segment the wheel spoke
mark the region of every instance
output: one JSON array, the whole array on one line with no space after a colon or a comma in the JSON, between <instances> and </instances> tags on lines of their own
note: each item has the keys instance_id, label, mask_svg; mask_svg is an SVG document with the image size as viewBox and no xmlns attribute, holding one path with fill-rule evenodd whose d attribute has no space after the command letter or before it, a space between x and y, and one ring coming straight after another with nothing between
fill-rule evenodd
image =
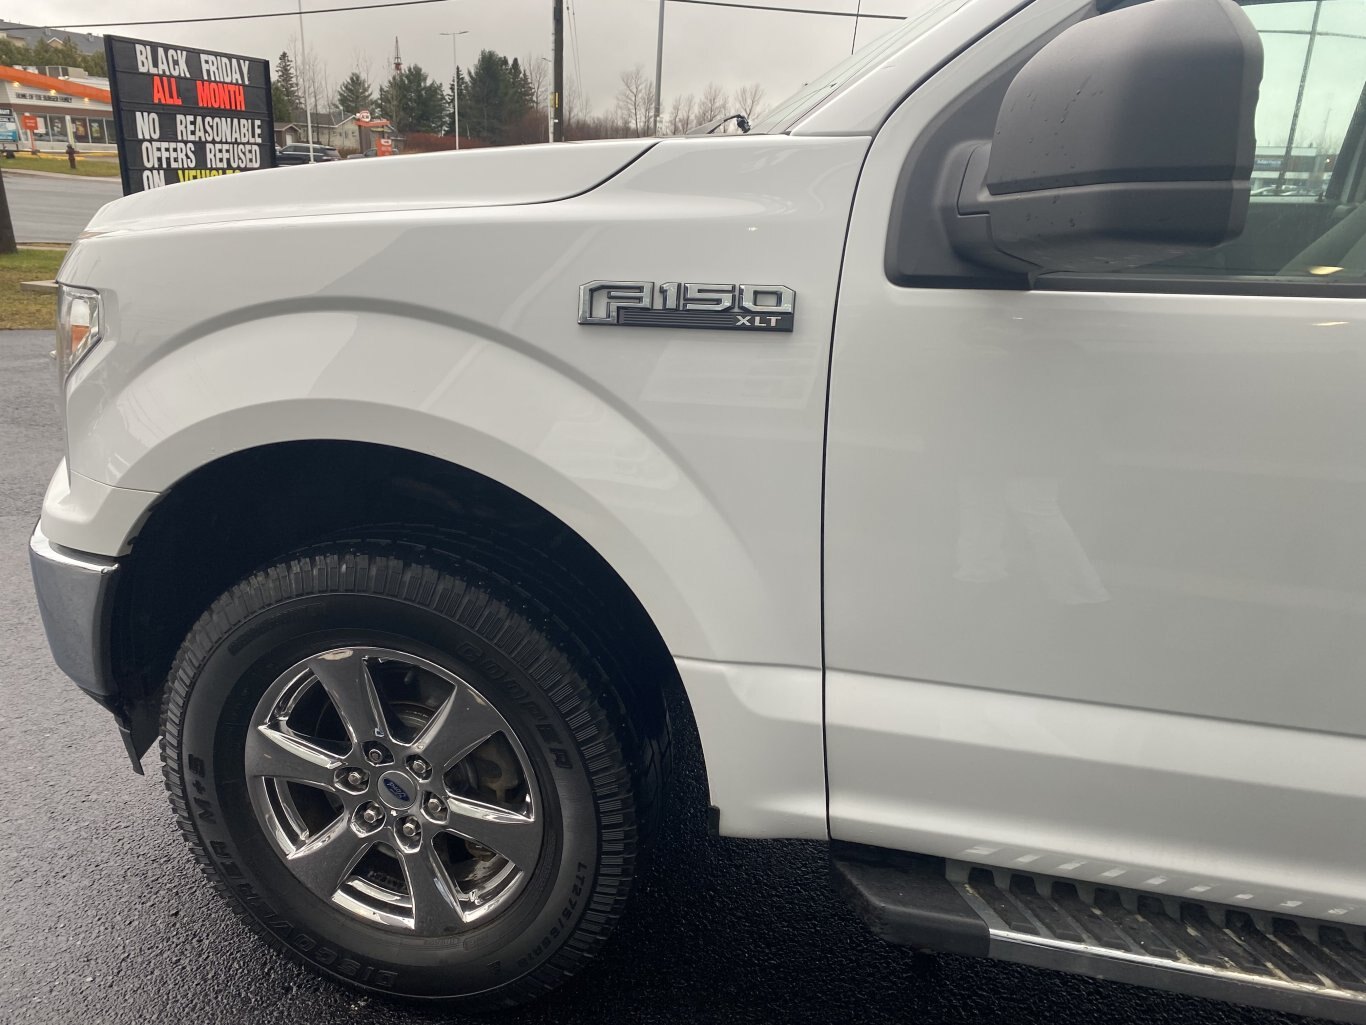
<instances>
[{"instance_id":1,"label":"wheel spoke","mask_svg":"<svg viewBox=\"0 0 1366 1025\"><path fill-rule=\"evenodd\" d=\"M450 816L447 828L502 855L518 868L530 871L539 855L542 837L542 825L538 819L463 798L450 797L446 800Z\"/></svg>"},{"instance_id":2,"label":"wheel spoke","mask_svg":"<svg viewBox=\"0 0 1366 1025\"><path fill-rule=\"evenodd\" d=\"M333 790L335 781L335 771L343 765L341 758L305 740L285 733L269 725L261 725L248 731L245 748L245 768L248 775L297 781Z\"/></svg>"},{"instance_id":3,"label":"wheel spoke","mask_svg":"<svg viewBox=\"0 0 1366 1025\"><path fill-rule=\"evenodd\" d=\"M312 658L308 662L308 667L326 691L353 742L358 745L368 740L384 740L387 736L387 726L381 701L363 656L348 648Z\"/></svg>"},{"instance_id":4,"label":"wheel spoke","mask_svg":"<svg viewBox=\"0 0 1366 1025\"><path fill-rule=\"evenodd\" d=\"M422 753L442 774L451 765L466 757L491 736L505 729L504 721L491 704L467 686L461 685L456 687L453 693L414 741L413 750Z\"/></svg>"},{"instance_id":5,"label":"wheel spoke","mask_svg":"<svg viewBox=\"0 0 1366 1025\"><path fill-rule=\"evenodd\" d=\"M325 829L287 857L287 864L301 880L316 892L330 898L347 878L354 867L373 842L372 838L359 836L351 829L348 815L342 814Z\"/></svg>"},{"instance_id":6,"label":"wheel spoke","mask_svg":"<svg viewBox=\"0 0 1366 1025\"><path fill-rule=\"evenodd\" d=\"M425 843L420 851L405 855L402 860L412 902L414 932L426 935L438 935L457 931L465 921L459 905L459 893L430 843Z\"/></svg>"}]
</instances>

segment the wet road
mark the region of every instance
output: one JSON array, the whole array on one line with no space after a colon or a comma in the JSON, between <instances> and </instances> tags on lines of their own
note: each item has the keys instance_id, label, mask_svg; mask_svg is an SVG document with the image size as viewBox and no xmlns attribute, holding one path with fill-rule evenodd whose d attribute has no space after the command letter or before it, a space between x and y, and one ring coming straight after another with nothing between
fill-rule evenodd
<instances>
[{"instance_id":1,"label":"wet road","mask_svg":"<svg viewBox=\"0 0 1366 1025\"><path fill-rule=\"evenodd\" d=\"M152 753L145 778L131 774L111 720L52 667L30 590L25 546L48 477L62 450L47 332L0 332L0 763L7 773L0 856L0 1021L15 1025L180 1025L185 1022L317 1025L358 1022L404 1025L469 1021L566 1025L616 1023L924 1023L1266 1025L1304 1020L1025 968L951 956L920 958L877 942L829 891L821 846L799 842L758 843L706 838L700 814L670 827L655 867L599 962L545 1001L517 1012L471 1018L356 995L323 981L261 946L214 898L177 837Z\"/></svg>"},{"instance_id":2,"label":"wet road","mask_svg":"<svg viewBox=\"0 0 1366 1025\"><path fill-rule=\"evenodd\" d=\"M53 174L4 172L4 185L18 242L72 242L101 206L122 195L118 178L83 178Z\"/></svg>"}]
</instances>

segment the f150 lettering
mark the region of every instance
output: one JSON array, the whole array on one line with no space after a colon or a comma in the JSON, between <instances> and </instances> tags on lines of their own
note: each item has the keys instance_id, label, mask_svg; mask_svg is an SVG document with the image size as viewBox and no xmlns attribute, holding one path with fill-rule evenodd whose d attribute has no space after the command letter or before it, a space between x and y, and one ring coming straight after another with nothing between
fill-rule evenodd
<instances>
[{"instance_id":1,"label":"f150 lettering","mask_svg":"<svg viewBox=\"0 0 1366 1025\"><path fill-rule=\"evenodd\" d=\"M633 281L599 281L587 282L580 287L579 324L674 328L792 332L794 323L795 292L789 287L773 285L694 283Z\"/></svg>"}]
</instances>

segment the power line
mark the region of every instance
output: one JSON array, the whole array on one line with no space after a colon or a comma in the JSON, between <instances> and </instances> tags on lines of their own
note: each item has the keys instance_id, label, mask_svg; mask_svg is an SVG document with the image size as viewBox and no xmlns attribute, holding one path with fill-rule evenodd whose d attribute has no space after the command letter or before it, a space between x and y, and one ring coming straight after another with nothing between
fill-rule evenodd
<instances>
[{"instance_id":1,"label":"power line","mask_svg":"<svg viewBox=\"0 0 1366 1025\"><path fill-rule=\"evenodd\" d=\"M207 23L265 19L298 16L298 10L185 18L153 19L123 21L85 22L41 26L50 30L132 27L161 25ZM904 20L904 16L881 14L864 14L716 0L668 0L670 2L739 9L838 17L866 18L884 20ZM387 1L308 10L302 12L307 15L350 12L454 2L457 0L387 0Z\"/></svg>"},{"instance_id":2,"label":"power line","mask_svg":"<svg viewBox=\"0 0 1366 1025\"><path fill-rule=\"evenodd\" d=\"M725 0L668 0L668 2L751 10L838 17L904 21L906 16L882 14L857 14L853 12L832 11L732 2Z\"/></svg>"},{"instance_id":3,"label":"power line","mask_svg":"<svg viewBox=\"0 0 1366 1025\"><path fill-rule=\"evenodd\" d=\"M580 35L577 28L577 4L570 4L570 20L572 36L576 81L580 83L582 89L582 79L580 49Z\"/></svg>"},{"instance_id":4,"label":"power line","mask_svg":"<svg viewBox=\"0 0 1366 1025\"><path fill-rule=\"evenodd\" d=\"M574 80L582 90L582 79L576 15L576 4L570 1L567 5L568 19L568 32L574 66Z\"/></svg>"},{"instance_id":5,"label":"power line","mask_svg":"<svg viewBox=\"0 0 1366 1025\"><path fill-rule=\"evenodd\" d=\"M123 27L236 21L298 16L298 10L186 18L156 19L130 21L88 22L40 26L48 30ZM453 2L455 0L387 0L389 1L338 7L304 10L303 14L310 15L402 7Z\"/></svg>"}]
</instances>

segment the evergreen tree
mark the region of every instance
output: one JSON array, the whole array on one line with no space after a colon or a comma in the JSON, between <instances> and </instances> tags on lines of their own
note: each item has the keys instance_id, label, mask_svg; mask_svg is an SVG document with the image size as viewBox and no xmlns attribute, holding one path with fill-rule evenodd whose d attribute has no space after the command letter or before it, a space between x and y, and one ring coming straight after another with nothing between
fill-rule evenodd
<instances>
[{"instance_id":1,"label":"evergreen tree","mask_svg":"<svg viewBox=\"0 0 1366 1025\"><path fill-rule=\"evenodd\" d=\"M446 127L443 134L456 135L455 115L456 111L455 102L457 95L462 98L466 95L466 85L464 73L457 68L455 78L445 91L443 97L445 110L447 114ZM463 137L468 137L469 133L462 128L459 134Z\"/></svg>"},{"instance_id":2,"label":"evergreen tree","mask_svg":"<svg viewBox=\"0 0 1366 1025\"><path fill-rule=\"evenodd\" d=\"M273 118L278 125L294 120L294 113L289 95L285 89L279 81L272 81L271 90L271 99Z\"/></svg>"},{"instance_id":3,"label":"evergreen tree","mask_svg":"<svg viewBox=\"0 0 1366 1025\"><path fill-rule=\"evenodd\" d=\"M17 39L0 39L0 63L9 66L21 65L78 67L95 76L107 77L107 69L103 52L92 54L83 54L68 37L52 41L44 40L32 47Z\"/></svg>"},{"instance_id":4,"label":"evergreen tree","mask_svg":"<svg viewBox=\"0 0 1366 1025\"><path fill-rule=\"evenodd\" d=\"M375 103L371 83L358 71L353 71L342 83L337 93L336 102L339 109L348 115L371 108Z\"/></svg>"},{"instance_id":5,"label":"evergreen tree","mask_svg":"<svg viewBox=\"0 0 1366 1025\"><path fill-rule=\"evenodd\" d=\"M378 106L399 132L423 132L440 133L444 128L446 104L442 86L429 78L420 65L413 64L394 74L386 85L381 88L378 99Z\"/></svg>"},{"instance_id":6,"label":"evergreen tree","mask_svg":"<svg viewBox=\"0 0 1366 1025\"><path fill-rule=\"evenodd\" d=\"M484 50L468 76L461 75L460 93L461 136L484 140L493 145L502 145L513 141L514 131L534 105L534 91L528 77L516 59L511 60L490 50Z\"/></svg>"},{"instance_id":7,"label":"evergreen tree","mask_svg":"<svg viewBox=\"0 0 1366 1025\"><path fill-rule=\"evenodd\" d=\"M287 51L280 54L272 78L272 103L274 110L274 117L277 122L285 122L294 120L303 115L303 105L292 60Z\"/></svg>"},{"instance_id":8,"label":"evergreen tree","mask_svg":"<svg viewBox=\"0 0 1366 1025\"><path fill-rule=\"evenodd\" d=\"M537 106L534 87L525 69L521 67L518 59L514 57L510 65L510 95L512 99L512 111L514 118L519 118Z\"/></svg>"}]
</instances>

